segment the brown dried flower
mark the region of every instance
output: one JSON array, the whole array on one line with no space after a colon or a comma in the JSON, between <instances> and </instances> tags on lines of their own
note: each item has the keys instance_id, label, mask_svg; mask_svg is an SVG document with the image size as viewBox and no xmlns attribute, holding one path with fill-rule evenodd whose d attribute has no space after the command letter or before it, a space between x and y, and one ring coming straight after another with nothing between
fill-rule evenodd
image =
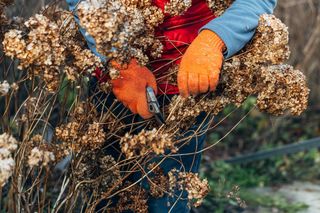
<instances>
[{"instance_id":1,"label":"brown dried flower","mask_svg":"<svg viewBox=\"0 0 320 213\"><path fill-rule=\"evenodd\" d=\"M213 12L214 10L215 15L218 16L222 15L227 8L229 8L234 1L235 0L206 0L209 7Z\"/></svg>"},{"instance_id":2,"label":"brown dried flower","mask_svg":"<svg viewBox=\"0 0 320 213\"><path fill-rule=\"evenodd\" d=\"M4 96L7 95L8 91L9 93L10 87L10 86L8 82L6 81L2 81L4 82L0 82L0 96Z\"/></svg>"},{"instance_id":3,"label":"brown dried flower","mask_svg":"<svg viewBox=\"0 0 320 213\"><path fill-rule=\"evenodd\" d=\"M39 166L40 165L45 167L46 166L50 163L54 161L55 161L55 156L53 152L45 151L47 150L42 150L37 147L36 147L32 149L30 154L28 157L28 165L31 167Z\"/></svg>"},{"instance_id":4,"label":"brown dried flower","mask_svg":"<svg viewBox=\"0 0 320 213\"><path fill-rule=\"evenodd\" d=\"M123 212L130 211L140 213L148 213L148 209L147 200L148 199L147 192L141 187L138 186L140 185L135 185L128 188L127 186L131 183L127 183L123 186L128 189L120 193L119 194L119 200L116 207L112 212L122 213Z\"/></svg>"},{"instance_id":5,"label":"brown dried flower","mask_svg":"<svg viewBox=\"0 0 320 213\"><path fill-rule=\"evenodd\" d=\"M4 133L0 135L0 186L2 187L12 175L15 166L15 162L13 158L13 154L18 147L18 143L16 139L10 135L6 133Z\"/></svg>"},{"instance_id":6,"label":"brown dried flower","mask_svg":"<svg viewBox=\"0 0 320 213\"><path fill-rule=\"evenodd\" d=\"M62 146L63 146L67 149L72 150L76 152L87 149L97 149L103 146L104 142L105 142L106 134L103 128L103 125L98 121L98 117L97 112L94 106L89 102L82 102L77 104L70 116L70 122L57 127L55 132L58 139L63 142Z\"/></svg>"},{"instance_id":7,"label":"brown dried flower","mask_svg":"<svg viewBox=\"0 0 320 213\"><path fill-rule=\"evenodd\" d=\"M154 129L150 131L142 130L141 132L136 135L131 135L128 133L123 137L121 139L120 143L122 152L126 155L127 158L129 158L137 156L142 156L150 152L152 152L158 155L163 154L164 154L167 149L171 150L172 152L176 152L176 149L171 138L170 138L168 134L159 133L156 129Z\"/></svg>"},{"instance_id":8,"label":"brown dried flower","mask_svg":"<svg viewBox=\"0 0 320 213\"><path fill-rule=\"evenodd\" d=\"M188 195L188 199L190 203L191 204L196 207L200 206L202 204L203 200L205 197L209 192L209 187L208 182L206 179L202 180L199 178L199 174L195 173L185 172L181 172L175 169L173 169L168 173L169 179L170 191L173 193L176 189L180 190L184 190L187 191ZM173 194L171 195L174 196Z\"/></svg>"},{"instance_id":9,"label":"brown dried flower","mask_svg":"<svg viewBox=\"0 0 320 213\"><path fill-rule=\"evenodd\" d=\"M150 1L144 1L140 4L136 1L123 1L119 0L115 1L103 1L99 2L90 0L80 2L78 9L78 12L81 24L94 39L95 39L98 52L121 63L126 63L133 57L137 58L141 64L145 64L149 59L144 50L147 44L136 42L144 38L154 38L151 40L155 40L153 33L153 28L163 21L163 16L159 9L155 7L150 7ZM154 46L154 41L147 49Z\"/></svg>"},{"instance_id":10,"label":"brown dried flower","mask_svg":"<svg viewBox=\"0 0 320 213\"><path fill-rule=\"evenodd\" d=\"M165 13L169 13L171 16L175 16L180 15L187 11L191 6L192 4L192 0L170 0L165 6L164 11Z\"/></svg>"},{"instance_id":11,"label":"brown dried flower","mask_svg":"<svg viewBox=\"0 0 320 213\"><path fill-rule=\"evenodd\" d=\"M112 187L119 182L120 177L120 169L116 166L117 164L113 157L109 155L101 155L91 151L83 152L81 158L76 167L73 174L77 183L81 183L81 185L86 191L91 192L97 193L96 196L101 196Z\"/></svg>"},{"instance_id":12,"label":"brown dried flower","mask_svg":"<svg viewBox=\"0 0 320 213\"><path fill-rule=\"evenodd\" d=\"M263 67L260 71L258 82L258 87L259 91L256 92L258 93L257 104L258 108L271 114L280 115L289 110L291 114L295 115L299 115L306 109L308 104L309 90L306 84L306 79L303 73L298 70L295 70L292 66L286 65L273 65L275 66Z\"/></svg>"},{"instance_id":13,"label":"brown dried flower","mask_svg":"<svg viewBox=\"0 0 320 213\"><path fill-rule=\"evenodd\" d=\"M152 176L147 178L149 179L148 180L150 188L149 193L150 193L152 197L159 198L163 197L168 190L169 190L169 180L167 175L165 175L163 170L155 163L151 163L148 167L149 170L152 170Z\"/></svg>"}]
</instances>

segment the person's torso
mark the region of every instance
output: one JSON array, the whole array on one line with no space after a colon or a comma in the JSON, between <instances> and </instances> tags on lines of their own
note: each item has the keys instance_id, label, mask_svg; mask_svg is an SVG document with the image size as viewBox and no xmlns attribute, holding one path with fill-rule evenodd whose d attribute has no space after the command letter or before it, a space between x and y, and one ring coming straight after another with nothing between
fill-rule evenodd
<instances>
[{"instance_id":1,"label":"person's torso","mask_svg":"<svg viewBox=\"0 0 320 213\"><path fill-rule=\"evenodd\" d=\"M156 37L160 39L164 47L162 57L150 62L150 64L157 78L161 88L159 89L163 90L166 89L165 93L174 94L178 93L178 89L170 84L168 85L168 78L167 78L170 74L168 70L172 67L176 65L180 64L181 58L185 52L188 47L197 36L201 28L206 24L215 18L215 16L208 6L205 0L192 0L192 4L190 8L180 16L170 16L169 14L165 14L165 19L163 23L156 29ZM169 2L169 0L153 0L154 5L164 10L165 4Z\"/></svg>"},{"instance_id":2,"label":"person's torso","mask_svg":"<svg viewBox=\"0 0 320 213\"><path fill-rule=\"evenodd\" d=\"M182 57L188 47L197 36L201 28L216 17L207 5L206 0L192 0L192 4L190 8L180 16L172 16L168 14L165 14L164 22L156 28L155 35L162 43L164 47L162 57L151 61L150 61L149 65L157 78L157 82L159 87L159 94L178 94L179 90L173 81L175 74L172 74L170 68L179 65ZM164 7L170 0L153 0L153 4L164 11ZM109 78L103 75L101 70L97 69L94 73L99 80L99 82L104 82Z\"/></svg>"}]
</instances>

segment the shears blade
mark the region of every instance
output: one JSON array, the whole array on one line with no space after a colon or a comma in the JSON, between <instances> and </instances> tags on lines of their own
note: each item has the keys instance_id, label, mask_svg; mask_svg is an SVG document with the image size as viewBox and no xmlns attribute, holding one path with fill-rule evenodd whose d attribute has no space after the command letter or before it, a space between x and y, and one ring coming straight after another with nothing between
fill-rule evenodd
<instances>
[{"instance_id":1,"label":"shears blade","mask_svg":"<svg viewBox=\"0 0 320 213\"><path fill-rule=\"evenodd\" d=\"M161 112L159 103L157 99L154 91L153 88L149 87L147 87L147 92L146 90L148 106L150 112L154 114L157 121L160 125L165 124L164 116L163 116Z\"/></svg>"}]
</instances>

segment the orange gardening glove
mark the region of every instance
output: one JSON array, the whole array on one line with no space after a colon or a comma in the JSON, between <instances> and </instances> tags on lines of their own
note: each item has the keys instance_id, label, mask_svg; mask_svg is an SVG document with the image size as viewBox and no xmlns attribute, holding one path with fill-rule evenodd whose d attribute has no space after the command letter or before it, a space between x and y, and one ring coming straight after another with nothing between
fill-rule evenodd
<instances>
[{"instance_id":1,"label":"orange gardening glove","mask_svg":"<svg viewBox=\"0 0 320 213\"><path fill-rule=\"evenodd\" d=\"M223 53L225 46L224 42L213 32L209 30L203 30L192 43L188 48L182 59L179 70L178 75L178 85L180 92L180 96L187 97L191 95L197 95L201 93L205 93L209 91L215 91L217 85L219 80L219 76L223 61Z\"/></svg>"},{"instance_id":2,"label":"orange gardening glove","mask_svg":"<svg viewBox=\"0 0 320 213\"><path fill-rule=\"evenodd\" d=\"M148 86L152 87L157 94L157 87L156 80L152 72L148 68L141 66L137 63L136 59L132 59L129 64L125 67L112 63L114 67L120 70L120 75L118 79L112 80L113 92L117 99L123 103L127 107L133 112L131 113L138 114L145 119L152 118L153 114L149 112L147 101L146 90Z\"/></svg>"}]
</instances>

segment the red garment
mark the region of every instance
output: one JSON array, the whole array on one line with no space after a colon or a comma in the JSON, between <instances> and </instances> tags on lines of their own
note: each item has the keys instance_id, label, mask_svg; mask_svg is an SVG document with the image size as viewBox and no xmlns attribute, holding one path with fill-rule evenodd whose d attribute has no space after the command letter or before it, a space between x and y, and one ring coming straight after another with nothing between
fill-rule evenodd
<instances>
[{"instance_id":1,"label":"red garment","mask_svg":"<svg viewBox=\"0 0 320 213\"><path fill-rule=\"evenodd\" d=\"M179 94L178 86L168 84L165 77L168 75L167 71L172 65L176 65L180 64L182 55L183 55L188 47L197 36L200 28L215 18L214 14L209 8L205 0L192 0L192 6L182 15L173 17L167 14L163 23L156 30L156 35L162 42L164 46L163 54L161 58L150 63L158 80L159 89L159 93L172 94ZM153 3L164 11L164 5L170 0L154 0Z\"/></svg>"},{"instance_id":2,"label":"red garment","mask_svg":"<svg viewBox=\"0 0 320 213\"><path fill-rule=\"evenodd\" d=\"M182 55L183 55L188 47L197 36L200 28L215 18L214 14L209 8L205 0L192 0L192 6L182 15L173 17L168 14L165 15L165 19L163 23L156 29L155 35L160 39L164 46L162 57L151 62L150 61L150 65L153 69L156 77L158 81L158 88L159 86L158 94L178 94L179 90L177 86L169 84L168 83L166 78L168 74L167 71L172 65L176 65L180 64ZM157 6L163 10L165 5L170 0L153 0L153 4ZM101 76L101 72L97 71L95 73L97 77ZM99 81L101 82L101 78Z\"/></svg>"}]
</instances>

